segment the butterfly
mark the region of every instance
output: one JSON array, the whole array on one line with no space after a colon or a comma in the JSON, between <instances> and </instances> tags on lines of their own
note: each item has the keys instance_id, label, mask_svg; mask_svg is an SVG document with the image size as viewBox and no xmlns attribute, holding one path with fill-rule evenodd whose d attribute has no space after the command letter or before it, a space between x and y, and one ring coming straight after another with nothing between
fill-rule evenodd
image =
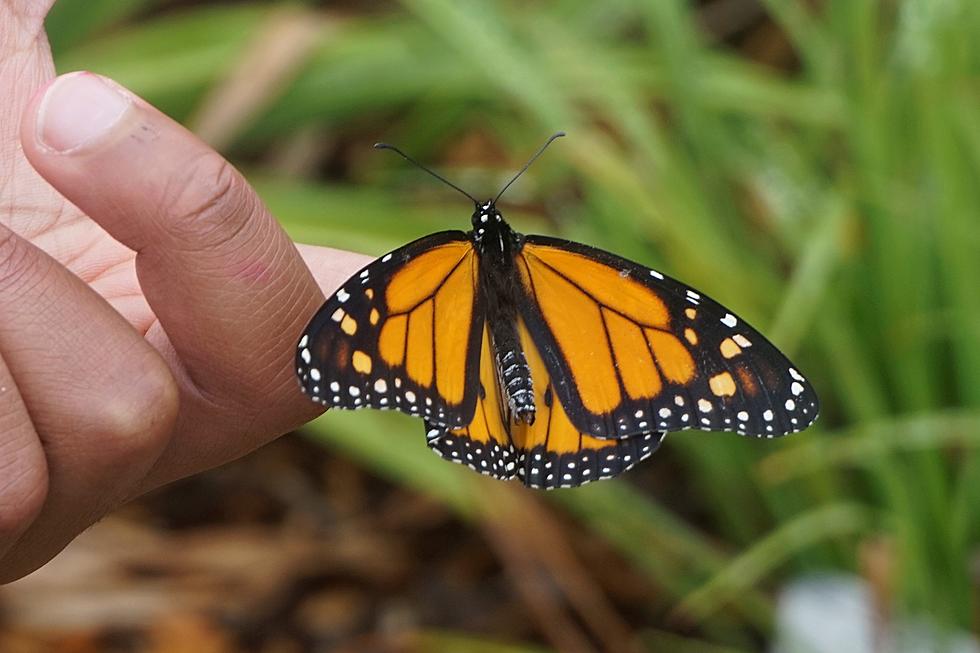
<instances>
[{"instance_id":1,"label":"butterfly","mask_svg":"<svg viewBox=\"0 0 980 653\"><path fill-rule=\"evenodd\" d=\"M802 430L816 420L819 402L811 384L775 346L738 316L709 297L660 272L599 249L551 237L519 234L508 225L496 205L501 195L562 132L553 135L493 199L482 202L392 146L379 143L374 147L392 150L473 200L472 231L443 231L420 238L375 260L350 278L319 309L297 343L296 369L303 392L326 407L392 409L424 418L427 445L442 457L498 479L517 479L534 488L572 487L618 475L654 453L668 431L691 429L733 431L743 435L770 438Z\"/></svg>"}]
</instances>

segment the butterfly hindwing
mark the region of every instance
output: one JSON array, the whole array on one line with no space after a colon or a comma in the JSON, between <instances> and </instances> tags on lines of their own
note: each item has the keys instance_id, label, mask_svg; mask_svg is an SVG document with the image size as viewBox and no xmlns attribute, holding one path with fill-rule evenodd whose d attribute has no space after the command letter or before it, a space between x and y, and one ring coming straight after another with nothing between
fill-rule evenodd
<instances>
[{"instance_id":1,"label":"butterfly hindwing","mask_svg":"<svg viewBox=\"0 0 980 653\"><path fill-rule=\"evenodd\" d=\"M426 436L429 447L445 459L469 466L474 470L493 477L506 480L514 477L521 453L514 447L510 437L510 426L504 400L500 391L488 333L485 328L482 338L479 367L480 375L476 407L472 421L459 429L450 429L425 421Z\"/></svg>"},{"instance_id":2,"label":"butterfly hindwing","mask_svg":"<svg viewBox=\"0 0 980 653\"><path fill-rule=\"evenodd\" d=\"M353 276L325 302L305 331L297 346L296 365L304 392L323 405L334 407L396 409L445 426L461 426L470 423L476 403L480 336L485 318L478 297L477 256L467 235L457 230L429 235L381 257Z\"/></svg>"},{"instance_id":3,"label":"butterfly hindwing","mask_svg":"<svg viewBox=\"0 0 980 653\"><path fill-rule=\"evenodd\" d=\"M649 429L621 439L600 439L583 432L570 421L567 411L556 391L556 383L523 320L519 324L521 344L526 354L534 383L536 418L533 425L519 424L512 431L514 445L525 454L518 475L525 484L534 488L549 489L579 486L597 480L611 478L629 469L655 452L665 436L666 432Z\"/></svg>"},{"instance_id":4,"label":"butterfly hindwing","mask_svg":"<svg viewBox=\"0 0 980 653\"><path fill-rule=\"evenodd\" d=\"M447 429L426 423L429 447L445 459L464 464L481 473L504 480L517 478L530 487L548 489L573 487L618 475L652 454L663 440L664 432L651 431L619 439L599 439L583 433L571 423L554 390L554 383L540 354L523 322L519 326L520 338L534 382L536 417L533 425L514 422L502 397L490 349L488 335L484 335L480 367L481 388L473 422L461 429Z\"/></svg>"},{"instance_id":5,"label":"butterfly hindwing","mask_svg":"<svg viewBox=\"0 0 980 653\"><path fill-rule=\"evenodd\" d=\"M549 237L528 236L518 257L518 268L529 300L522 305L523 317L552 377L565 381L555 383L555 391L575 427L600 438L620 438L655 429L676 430L691 428L732 431L769 438L804 429L816 418L818 407L815 392L806 380L777 349L756 330L713 300L662 274L602 250Z\"/></svg>"}]
</instances>

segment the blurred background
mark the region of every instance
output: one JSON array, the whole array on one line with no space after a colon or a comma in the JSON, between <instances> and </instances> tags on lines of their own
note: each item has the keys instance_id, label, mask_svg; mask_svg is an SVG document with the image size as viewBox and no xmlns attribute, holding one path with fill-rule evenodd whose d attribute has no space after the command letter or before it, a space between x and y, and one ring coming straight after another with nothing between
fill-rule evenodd
<instances>
[{"instance_id":1,"label":"blurred background","mask_svg":"<svg viewBox=\"0 0 980 653\"><path fill-rule=\"evenodd\" d=\"M519 231L560 235L615 251L684 280L738 311L798 362L820 393L824 413L815 428L775 442L693 431L671 434L655 457L615 481L545 494L490 480L441 460L426 448L421 423L403 415L334 412L243 460L161 490L103 520L39 573L0 589L0 651L194 651L677 652L979 651L980 548L980 4L972 0L632 0L251 2L187 0L60 0L46 23L60 73L84 67L115 78L194 130L238 164L296 240L379 254L439 228L468 228L470 208L456 193L371 144L381 139L397 144L478 196L492 194L554 130L569 132L509 192L501 208Z\"/></svg>"}]
</instances>

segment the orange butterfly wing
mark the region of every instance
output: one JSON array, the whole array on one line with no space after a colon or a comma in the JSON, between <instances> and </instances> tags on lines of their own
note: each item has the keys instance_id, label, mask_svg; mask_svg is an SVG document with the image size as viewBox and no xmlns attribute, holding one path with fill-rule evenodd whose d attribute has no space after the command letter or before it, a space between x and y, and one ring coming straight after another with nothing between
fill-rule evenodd
<instances>
[{"instance_id":1,"label":"orange butterfly wing","mask_svg":"<svg viewBox=\"0 0 980 653\"><path fill-rule=\"evenodd\" d=\"M297 346L296 365L303 390L321 404L333 407L395 409L449 426L460 426L471 422L477 399L476 379L479 360L479 339L483 329L484 317L477 286L477 256L466 233L451 230L424 237L376 260L348 280L317 312Z\"/></svg>"},{"instance_id":2,"label":"orange butterfly wing","mask_svg":"<svg viewBox=\"0 0 980 653\"><path fill-rule=\"evenodd\" d=\"M531 301L522 304L524 320L551 376L560 380L554 387L570 422L579 430L601 438L618 438L655 429L668 430L700 428L771 437L802 430L818 416L817 396L808 382L774 346L752 327L717 303L677 281L613 254L575 243L541 236L528 236L517 261L521 279Z\"/></svg>"}]
</instances>

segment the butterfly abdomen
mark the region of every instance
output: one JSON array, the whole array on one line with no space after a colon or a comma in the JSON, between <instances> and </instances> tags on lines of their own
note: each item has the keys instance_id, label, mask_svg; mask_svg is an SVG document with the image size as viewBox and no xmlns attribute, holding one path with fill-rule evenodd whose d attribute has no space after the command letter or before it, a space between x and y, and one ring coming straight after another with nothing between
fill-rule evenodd
<instances>
[{"instance_id":1,"label":"butterfly abdomen","mask_svg":"<svg viewBox=\"0 0 980 653\"><path fill-rule=\"evenodd\" d=\"M514 342L510 343L506 340L501 344L497 344L500 339L494 337L494 349L496 353L496 363L500 380L511 409L511 413L517 421L530 425L534 423L536 408L534 400L533 383L529 366L524 353L521 348L517 345L515 328L515 337Z\"/></svg>"}]
</instances>

